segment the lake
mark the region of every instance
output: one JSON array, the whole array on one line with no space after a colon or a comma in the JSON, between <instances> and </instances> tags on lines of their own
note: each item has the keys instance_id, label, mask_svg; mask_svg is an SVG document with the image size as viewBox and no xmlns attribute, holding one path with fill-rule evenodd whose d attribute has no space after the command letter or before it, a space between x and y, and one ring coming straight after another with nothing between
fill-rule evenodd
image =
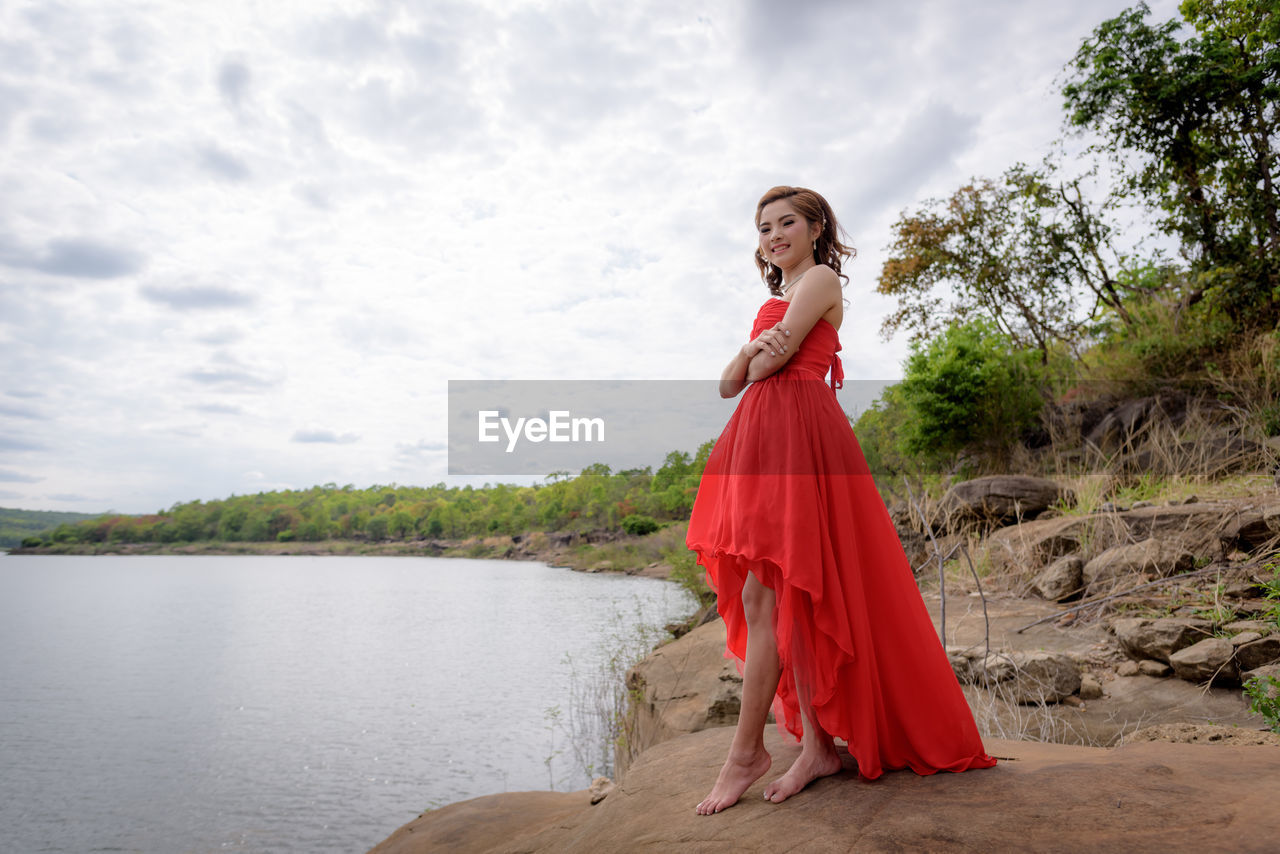
<instances>
[{"instance_id":1,"label":"lake","mask_svg":"<svg viewBox=\"0 0 1280 854\"><path fill-rule=\"evenodd\" d=\"M574 572L530 562L396 557L0 556L0 822L4 851L53 852L365 851L425 809L484 794L535 789L579 790L600 767L601 697L614 684L603 676L606 660L621 650L633 655L660 636L652 628L687 616L694 604L676 584L646 578Z\"/></svg>"}]
</instances>

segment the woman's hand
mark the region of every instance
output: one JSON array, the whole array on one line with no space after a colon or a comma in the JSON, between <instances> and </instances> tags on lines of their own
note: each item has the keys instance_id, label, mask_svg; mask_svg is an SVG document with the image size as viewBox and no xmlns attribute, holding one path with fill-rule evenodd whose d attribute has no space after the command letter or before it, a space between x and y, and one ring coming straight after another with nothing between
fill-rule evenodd
<instances>
[{"instance_id":1,"label":"woman's hand","mask_svg":"<svg viewBox=\"0 0 1280 854\"><path fill-rule=\"evenodd\" d=\"M767 352L773 356L785 354L788 349L790 331L784 328L780 320L774 326L763 331L756 337L743 346L741 353L749 360L759 352Z\"/></svg>"}]
</instances>

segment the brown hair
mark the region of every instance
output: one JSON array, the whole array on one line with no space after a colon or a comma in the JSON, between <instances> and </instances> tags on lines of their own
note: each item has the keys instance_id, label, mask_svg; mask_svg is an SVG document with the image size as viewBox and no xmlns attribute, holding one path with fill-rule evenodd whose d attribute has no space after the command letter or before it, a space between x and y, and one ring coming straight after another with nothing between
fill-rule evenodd
<instances>
[{"instance_id":1,"label":"brown hair","mask_svg":"<svg viewBox=\"0 0 1280 854\"><path fill-rule=\"evenodd\" d=\"M797 212L809 223L821 223L821 229L814 252L814 261L819 264L825 264L835 271L844 284L849 278L841 272L841 259L856 257L856 248L841 242L840 235L848 236L839 225L829 203L819 194L806 188L783 186L776 186L765 193L758 203L755 216L755 221L758 229L760 216L764 207L773 202L784 199L789 200ZM762 279L774 296L781 296L782 270L772 264L761 254L758 245L753 257Z\"/></svg>"}]
</instances>

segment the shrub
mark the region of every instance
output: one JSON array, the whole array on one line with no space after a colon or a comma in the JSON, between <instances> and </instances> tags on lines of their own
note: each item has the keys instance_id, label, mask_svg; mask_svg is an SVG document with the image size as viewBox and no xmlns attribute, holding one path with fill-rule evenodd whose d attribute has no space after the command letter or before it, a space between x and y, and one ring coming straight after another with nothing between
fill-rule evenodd
<instances>
[{"instance_id":1,"label":"shrub","mask_svg":"<svg viewBox=\"0 0 1280 854\"><path fill-rule=\"evenodd\" d=\"M639 514L631 514L622 519L620 525L625 532L634 536L643 536L654 532L660 527L659 523L651 517Z\"/></svg>"},{"instance_id":2,"label":"shrub","mask_svg":"<svg viewBox=\"0 0 1280 854\"><path fill-rule=\"evenodd\" d=\"M700 607L705 606L715 601L716 595L707 584L705 571L697 562L695 553L687 548L674 548L663 554L663 558L672 566L670 580L675 581L696 597Z\"/></svg>"},{"instance_id":3,"label":"shrub","mask_svg":"<svg viewBox=\"0 0 1280 854\"><path fill-rule=\"evenodd\" d=\"M1251 711L1262 716L1272 732L1280 733L1280 679L1274 676L1252 678L1244 684L1244 694L1250 701L1250 707Z\"/></svg>"},{"instance_id":4,"label":"shrub","mask_svg":"<svg viewBox=\"0 0 1280 854\"><path fill-rule=\"evenodd\" d=\"M895 394L906 415L900 423L899 444L902 452L923 462L939 462L962 450L972 450L989 456L1000 457L1035 424L1043 401L1037 384L1040 377L1036 351L1017 349L1008 338L987 321L974 320L964 324L952 324L942 335L913 347L905 366L905 376Z\"/></svg>"}]
</instances>

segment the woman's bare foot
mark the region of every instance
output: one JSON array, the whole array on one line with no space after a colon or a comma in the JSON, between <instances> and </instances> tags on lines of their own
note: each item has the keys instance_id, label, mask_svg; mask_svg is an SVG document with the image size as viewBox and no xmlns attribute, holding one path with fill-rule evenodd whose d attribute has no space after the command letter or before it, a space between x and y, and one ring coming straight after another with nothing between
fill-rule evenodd
<instances>
[{"instance_id":1,"label":"woman's bare foot","mask_svg":"<svg viewBox=\"0 0 1280 854\"><path fill-rule=\"evenodd\" d=\"M811 751L803 751L785 774L768 785L764 792L765 799L775 803L780 803L800 791L815 779L835 774L842 770L843 765L833 746L826 749L815 749Z\"/></svg>"},{"instance_id":2,"label":"woman's bare foot","mask_svg":"<svg viewBox=\"0 0 1280 854\"><path fill-rule=\"evenodd\" d=\"M696 812L701 815L708 815L720 812L736 803L746 789L767 772L771 765L771 755L761 747L757 752L737 755L732 751L723 766L711 793L696 806Z\"/></svg>"}]
</instances>

